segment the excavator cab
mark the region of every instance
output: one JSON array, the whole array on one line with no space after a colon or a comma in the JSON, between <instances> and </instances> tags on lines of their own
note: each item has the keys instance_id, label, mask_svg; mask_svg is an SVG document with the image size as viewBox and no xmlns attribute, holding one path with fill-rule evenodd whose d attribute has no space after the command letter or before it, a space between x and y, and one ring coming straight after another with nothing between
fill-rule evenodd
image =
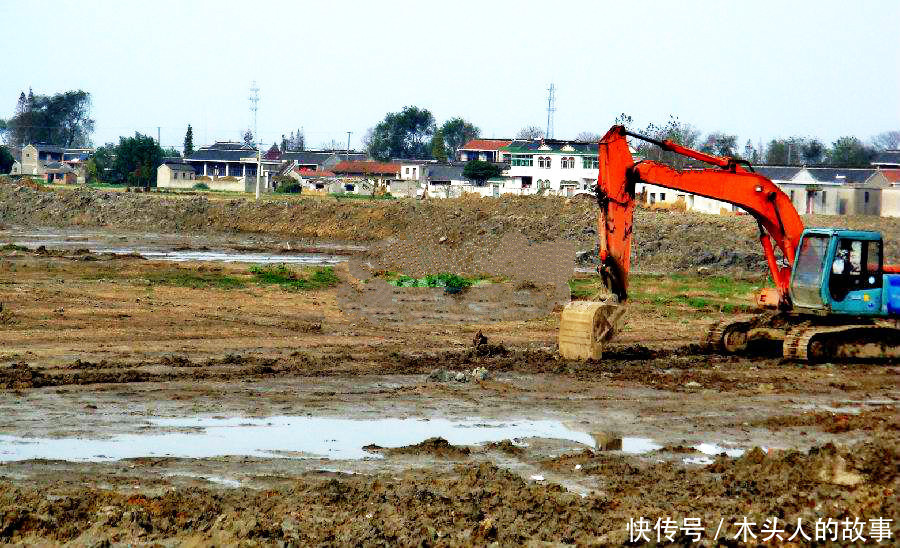
<instances>
[{"instance_id":1,"label":"excavator cab","mask_svg":"<svg viewBox=\"0 0 900 548\"><path fill-rule=\"evenodd\" d=\"M794 306L802 309L828 311L833 313L857 316L888 316L894 277L883 272L883 243L881 234L877 232L834 229L805 229L799 245L791 282L791 296Z\"/></svg>"}]
</instances>

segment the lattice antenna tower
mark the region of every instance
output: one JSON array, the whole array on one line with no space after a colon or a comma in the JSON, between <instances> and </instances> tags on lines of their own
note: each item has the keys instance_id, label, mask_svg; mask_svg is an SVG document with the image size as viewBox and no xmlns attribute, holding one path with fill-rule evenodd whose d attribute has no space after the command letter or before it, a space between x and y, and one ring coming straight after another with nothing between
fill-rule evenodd
<instances>
[{"instance_id":1,"label":"lattice antenna tower","mask_svg":"<svg viewBox=\"0 0 900 548\"><path fill-rule=\"evenodd\" d=\"M554 126L554 113L556 109L555 105L556 99L555 90L555 86L552 82L548 89L547 119L547 128L545 134L546 138L550 139L553 138Z\"/></svg>"},{"instance_id":2,"label":"lattice antenna tower","mask_svg":"<svg viewBox=\"0 0 900 548\"><path fill-rule=\"evenodd\" d=\"M257 117L259 98L259 89L255 80L251 84L249 97L250 107L253 123L253 135L255 142L259 143L260 141L258 134Z\"/></svg>"}]
</instances>

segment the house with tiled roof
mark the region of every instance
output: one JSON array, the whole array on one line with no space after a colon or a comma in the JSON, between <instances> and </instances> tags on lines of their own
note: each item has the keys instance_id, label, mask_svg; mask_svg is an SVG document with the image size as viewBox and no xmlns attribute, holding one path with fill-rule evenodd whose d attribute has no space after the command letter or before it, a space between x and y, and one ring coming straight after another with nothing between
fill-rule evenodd
<instances>
[{"instance_id":1,"label":"house with tiled roof","mask_svg":"<svg viewBox=\"0 0 900 548\"><path fill-rule=\"evenodd\" d=\"M11 169L11 175L18 175L37 176L49 182L84 183L84 164L95 151L91 148L74 148L43 144L29 144L14 152L15 160Z\"/></svg>"},{"instance_id":2,"label":"house with tiled roof","mask_svg":"<svg viewBox=\"0 0 900 548\"><path fill-rule=\"evenodd\" d=\"M402 179L400 176L402 164L393 162L361 161L351 161L341 161L330 170L343 182L343 192L361 194L370 194L375 193L380 189L388 190L391 181Z\"/></svg>"},{"instance_id":3,"label":"house with tiled roof","mask_svg":"<svg viewBox=\"0 0 900 548\"><path fill-rule=\"evenodd\" d=\"M258 162L258 151L255 147L242 143L227 141L219 141L211 145L198 148L183 161L195 169L197 183L203 183L215 190L225 190L245 192L255 192L257 181L257 171L259 170L261 191L266 192L273 191L272 177L277 174L282 160L261 158Z\"/></svg>"},{"instance_id":4,"label":"house with tiled roof","mask_svg":"<svg viewBox=\"0 0 900 548\"><path fill-rule=\"evenodd\" d=\"M875 157L871 162L871 166L878 168L896 169L900 167L900 149L886 149L878 152Z\"/></svg>"},{"instance_id":5,"label":"house with tiled roof","mask_svg":"<svg viewBox=\"0 0 900 548\"><path fill-rule=\"evenodd\" d=\"M598 152L596 143L547 139L539 140L513 140L507 145L500 147L499 152L508 158L509 168L503 172L504 180L491 182L494 195L505 194L539 194L568 196L591 191L598 178Z\"/></svg>"},{"instance_id":6,"label":"house with tiled roof","mask_svg":"<svg viewBox=\"0 0 900 548\"><path fill-rule=\"evenodd\" d=\"M500 150L511 143L512 139L484 139L480 138L470 140L457 150L457 159L462 162L467 162L472 160L476 160L497 163L504 163L509 160L506 155Z\"/></svg>"}]
</instances>

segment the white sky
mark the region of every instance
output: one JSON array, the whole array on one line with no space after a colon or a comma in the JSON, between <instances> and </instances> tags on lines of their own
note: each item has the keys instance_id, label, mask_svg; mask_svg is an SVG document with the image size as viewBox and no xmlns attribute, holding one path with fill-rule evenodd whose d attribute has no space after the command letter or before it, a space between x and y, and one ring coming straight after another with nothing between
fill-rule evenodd
<instances>
[{"instance_id":1,"label":"white sky","mask_svg":"<svg viewBox=\"0 0 900 548\"><path fill-rule=\"evenodd\" d=\"M248 89L255 78L260 89L259 132L269 144L302 125L309 148L334 139L359 147L362 134L389 112L411 104L431 109L439 123L458 114L481 127L483 136L512 136L524 125L546 126L546 89L551 81L557 86L555 137L570 138L581 131L605 132L620 111L631 114L639 126L676 115L707 133L716 130L739 134L739 142L795 135L817 136L828 142L848 133L866 139L879 132L900 127L900 0L627 2L621 1L351 1L347 2L117 1L64 2L0 0L0 21L5 33L0 45L0 117L11 117L21 90L44 94L80 88L92 93L96 145L139 131L153 135L161 125L162 145L180 147L188 122L194 126L195 146L221 139L237 140L250 123Z\"/></svg>"}]
</instances>

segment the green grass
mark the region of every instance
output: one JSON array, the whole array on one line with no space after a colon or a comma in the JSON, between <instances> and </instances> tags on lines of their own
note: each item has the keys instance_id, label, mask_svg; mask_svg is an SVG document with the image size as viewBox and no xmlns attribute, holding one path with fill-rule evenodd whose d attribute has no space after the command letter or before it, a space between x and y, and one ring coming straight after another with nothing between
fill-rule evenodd
<instances>
[{"instance_id":1,"label":"green grass","mask_svg":"<svg viewBox=\"0 0 900 548\"><path fill-rule=\"evenodd\" d=\"M629 301L647 304L657 307L675 306L702 311L722 311L728 313L746 311L753 307L753 293L763 286L770 286L771 282L764 283L737 279L725 276L708 277L692 276L678 273L670 276L638 275L631 276L629 287ZM602 285L598 276L571 279L569 283L570 291L572 299L589 299L602 291Z\"/></svg>"},{"instance_id":2,"label":"green grass","mask_svg":"<svg viewBox=\"0 0 900 548\"><path fill-rule=\"evenodd\" d=\"M250 272L255 278L257 283L269 285L278 285L286 289L299 290L313 290L322 289L334 286L339 283L339 279L331 266L306 269L306 272L298 272L284 264L276 265L257 265L250 268Z\"/></svg>"},{"instance_id":3,"label":"green grass","mask_svg":"<svg viewBox=\"0 0 900 548\"><path fill-rule=\"evenodd\" d=\"M0 247L0 251L8 252L9 251L30 251L27 247L9 243Z\"/></svg>"},{"instance_id":4,"label":"green grass","mask_svg":"<svg viewBox=\"0 0 900 548\"><path fill-rule=\"evenodd\" d=\"M460 290L466 289L484 280L495 281L494 279L485 277L465 277L455 274L447 272L429 275L422 278L416 278L399 273L389 272L385 272L380 276L393 285L400 287L439 287Z\"/></svg>"}]
</instances>

